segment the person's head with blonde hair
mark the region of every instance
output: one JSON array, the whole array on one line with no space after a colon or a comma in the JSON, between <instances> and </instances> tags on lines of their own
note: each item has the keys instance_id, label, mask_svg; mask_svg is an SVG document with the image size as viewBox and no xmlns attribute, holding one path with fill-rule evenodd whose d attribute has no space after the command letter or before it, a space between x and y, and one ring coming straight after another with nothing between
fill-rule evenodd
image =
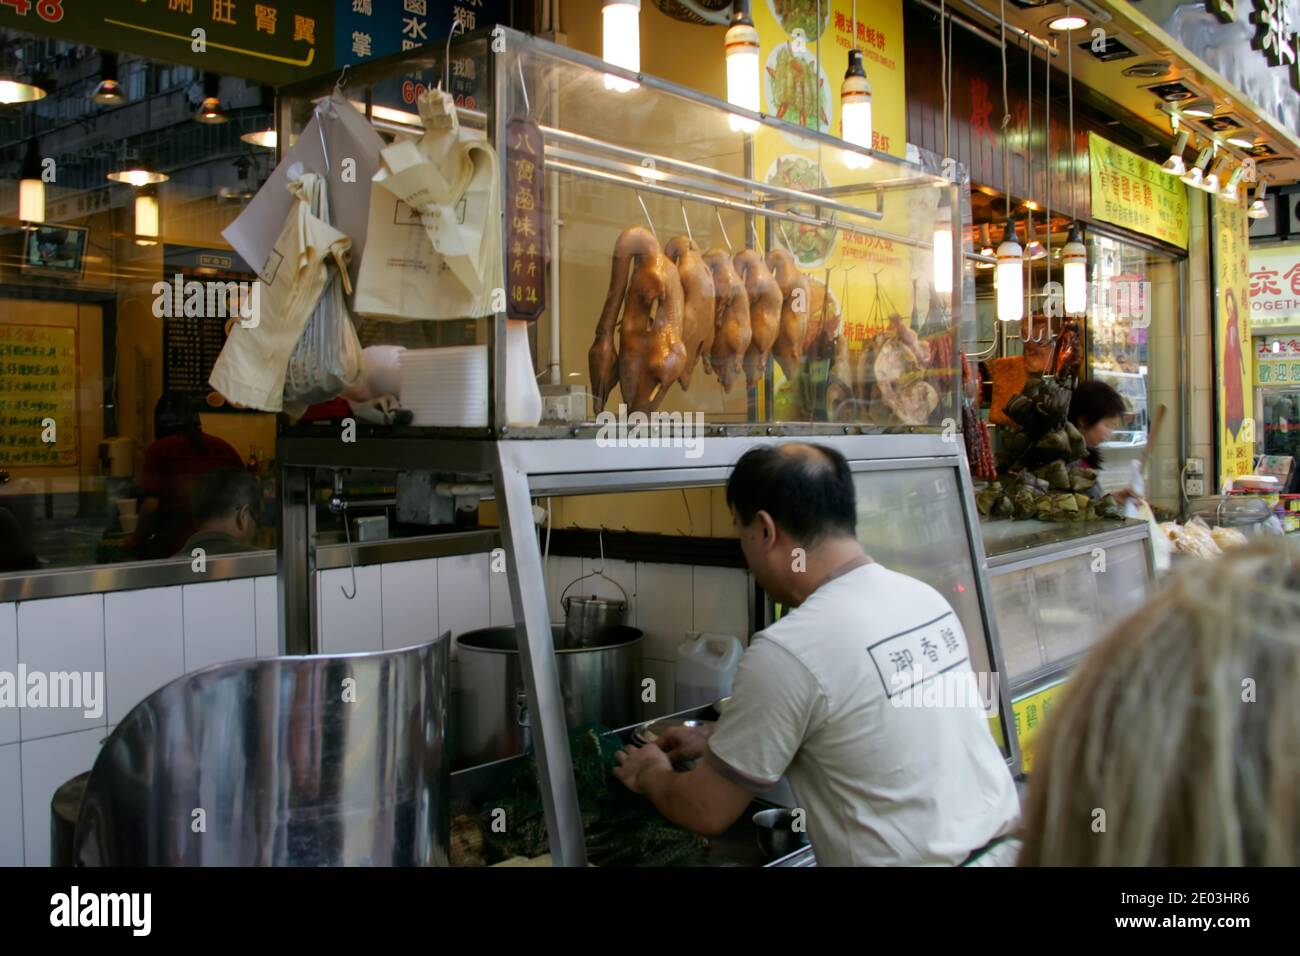
<instances>
[{"instance_id":1,"label":"person's head with blonde hair","mask_svg":"<svg viewBox=\"0 0 1300 956\"><path fill-rule=\"evenodd\" d=\"M1025 812L1020 865L1300 865L1300 548L1278 537L1181 570L1150 603L1120 624L1072 674L1060 707L1055 709L1040 741Z\"/></svg>"}]
</instances>

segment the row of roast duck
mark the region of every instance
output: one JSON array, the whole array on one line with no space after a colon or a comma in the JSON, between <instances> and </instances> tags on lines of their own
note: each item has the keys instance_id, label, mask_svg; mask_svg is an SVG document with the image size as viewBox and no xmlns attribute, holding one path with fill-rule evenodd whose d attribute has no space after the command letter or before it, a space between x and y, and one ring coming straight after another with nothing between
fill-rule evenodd
<instances>
[{"instance_id":1,"label":"row of roast duck","mask_svg":"<svg viewBox=\"0 0 1300 956\"><path fill-rule=\"evenodd\" d=\"M743 375L747 388L757 385L774 359L788 380L795 379L809 354L833 355L830 375L852 389L852 398L883 405L883 414L893 423L925 424L939 402L938 392L928 381L932 347L894 314L888 328L865 344L855 362L851 359L839 307L822 282L799 271L791 253L778 247L765 256L749 248L732 255L719 247L703 252L689 236L675 236L662 249L651 231L635 225L621 232L613 253L610 283L588 356L595 412L602 411L616 383L629 410L647 413L656 410L674 383L688 392L698 367L715 378L728 394Z\"/></svg>"}]
</instances>

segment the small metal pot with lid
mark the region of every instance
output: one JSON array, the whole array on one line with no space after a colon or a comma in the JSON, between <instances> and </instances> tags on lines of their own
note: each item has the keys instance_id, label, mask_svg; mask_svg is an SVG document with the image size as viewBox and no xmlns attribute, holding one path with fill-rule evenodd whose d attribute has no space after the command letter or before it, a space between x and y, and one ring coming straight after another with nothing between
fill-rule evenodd
<instances>
[{"instance_id":1,"label":"small metal pot with lid","mask_svg":"<svg viewBox=\"0 0 1300 956\"><path fill-rule=\"evenodd\" d=\"M571 582L561 593L560 602L565 614L563 644L565 648L595 647L606 643L606 638L624 624L629 602L627 592L618 582L598 571L594 571ZM623 601L600 597L594 594L589 597L569 596L568 591L576 584L589 577L600 577L614 584L623 595Z\"/></svg>"}]
</instances>

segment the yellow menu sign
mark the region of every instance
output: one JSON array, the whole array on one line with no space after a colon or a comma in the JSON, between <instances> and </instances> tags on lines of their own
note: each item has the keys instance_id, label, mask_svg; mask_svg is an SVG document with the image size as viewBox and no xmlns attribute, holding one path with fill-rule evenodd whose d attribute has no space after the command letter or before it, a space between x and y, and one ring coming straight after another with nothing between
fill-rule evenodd
<instances>
[{"instance_id":1,"label":"yellow menu sign","mask_svg":"<svg viewBox=\"0 0 1300 956\"><path fill-rule=\"evenodd\" d=\"M72 328L34 325L0 324L0 464L7 467L76 466L78 459L76 330Z\"/></svg>"},{"instance_id":2,"label":"yellow menu sign","mask_svg":"<svg viewBox=\"0 0 1300 956\"><path fill-rule=\"evenodd\" d=\"M1253 418L1253 354L1250 324L1249 220L1242 202L1226 202L1216 198L1214 202L1215 313L1215 354L1218 367L1215 373L1218 413L1219 487L1230 477L1252 474L1256 423Z\"/></svg>"},{"instance_id":3,"label":"yellow menu sign","mask_svg":"<svg viewBox=\"0 0 1300 956\"><path fill-rule=\"evenodd\" d=\"M1056 703L1065 686L1064 681L1013 702L1012 707L1015 729L1021 753L1022 768L1025 773L1032 772L1035 750L1035 741L1044 721Z\"/></svg>"},{"instance_id":4,"label":"yellow menu sign","mask_svg":"<svg viewBox=\"0 0 1300 956\"><path fill-rule=\"evenodd\" d=\"M1184 249L1188 248L1189 222L1187 187L1179 178L1162 172L1160 166L1093 133L1089 133L1089 161L1092 215L1094 219L1111 223L1161 240Z\"/></svg>"}]
</instances>

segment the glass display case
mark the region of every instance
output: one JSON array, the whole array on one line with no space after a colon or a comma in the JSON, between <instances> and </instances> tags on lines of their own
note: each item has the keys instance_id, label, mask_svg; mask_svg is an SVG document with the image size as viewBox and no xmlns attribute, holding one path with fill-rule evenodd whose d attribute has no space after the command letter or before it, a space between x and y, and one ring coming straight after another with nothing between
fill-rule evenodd
<instances>
[{"instance_id":1,"label":"glass display case","mask_svg":"<svg viewBox=\"0 0 1300 956\"><path fill-rule=\"evenodd\" d=\"M709 424L836 423L876 429L937 431L958 413L957 317L963 316L961 254L962 190L924 166L850 146L830 136L747 111L647 75L627 73L596 58L503 28L453 39L445 53L430 47L350 69L340 90L387 140L422 135L418 97L439 84L454 94L462 126L491 142L501 162L503 289L510 304L490 317L464 322L390 322L357 315L363 345L488 345L492 361L492 430L503 424L506 317L529 313L529 373L542 381L544 417L537 438L593 422L599 409L700 414ZM301 133L330 83L320 81L283 90L280 117L285 143ZM524 190L518 177L535 175L542 180L540 191ZM935 235L945 261L936 270Z\"/></svg>"}]
</instances>

